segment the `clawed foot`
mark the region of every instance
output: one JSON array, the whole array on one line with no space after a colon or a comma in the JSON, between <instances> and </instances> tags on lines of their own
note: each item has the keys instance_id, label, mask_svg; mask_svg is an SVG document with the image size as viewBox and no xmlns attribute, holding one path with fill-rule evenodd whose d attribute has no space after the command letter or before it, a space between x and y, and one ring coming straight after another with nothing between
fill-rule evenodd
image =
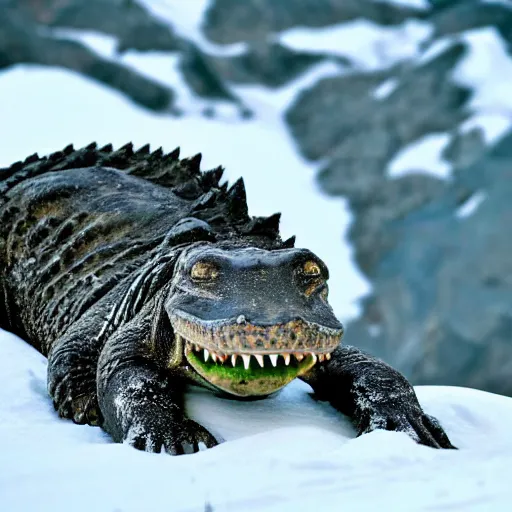
<instances>
[{"instance_id":1,"label":"clawed foot","mask_svg":"<svg viewBox=\"0 0 512 512\"><path fill-rule=\"evenodd\" d=\"M146 426L134 424L130 427L123 441L140 450L159 453L163 450L172 455L180 455L191 452L195 453L199 451L199 444L202 443L208 448L215 447L218 443L214 436L205 428L199 424L187 418L183 418L179 421L172 421L172 419L161 424L159 423Z\"/></svg>"},{"instance_id":2,"label":"clawed foot","mask_svg":"<svg viewBox=\"0 0 512 512\"><path fill-rule=\"evenodd\" d=\"M358 435L360 435L371 432L377 429L381 429L391 431L403 432L407 434L418 443L434 448L457 449L452 444L437 419L432 416L426 414L419 408L412 408L404 412L399 412L391 410L383 412L372 409L368 409L363 411L358 422L357 427Z\"/></svg>"},{"instance_id":3,"label":"clawed foot","mask_svg":"<svg viewBox=\"0 0 512 512\"><path fill-rule=\"evenodd\" d=\"M58 413L61 418L71 419L75 424L85 424L93 426L100 426L102 422L102 416L98 404L96 392L94 391L85 392L81 389L74 389L72 376L69 374L58 382L52 381L49 387L49 392L53 399L53 404Z\"/></svg>"}]
</instances>

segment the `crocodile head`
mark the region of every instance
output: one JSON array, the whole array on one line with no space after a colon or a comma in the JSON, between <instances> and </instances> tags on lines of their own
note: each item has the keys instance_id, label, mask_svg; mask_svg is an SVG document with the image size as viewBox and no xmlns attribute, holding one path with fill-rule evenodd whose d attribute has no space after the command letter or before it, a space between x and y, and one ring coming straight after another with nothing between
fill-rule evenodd
<instances>
[{"instance_id":1,"label":"crocodile head","mask_svg":"<svg viewBox=\"0 0 512 512\"><path fill-rule=\"evenodd\" d=\"M205 380L216 388L233 395L242 396L262 396L270 394L309 370L317 363L328 359L341 340L343 329L327 301L327 287L328 271L326 265L309 250L295 249L266 250L258 248L239 248L229 249L207 244L192 248L181 255L175 271L171 292L165 306L179 346L183 348L187 363Z\"/></svg>"}]
</instances>

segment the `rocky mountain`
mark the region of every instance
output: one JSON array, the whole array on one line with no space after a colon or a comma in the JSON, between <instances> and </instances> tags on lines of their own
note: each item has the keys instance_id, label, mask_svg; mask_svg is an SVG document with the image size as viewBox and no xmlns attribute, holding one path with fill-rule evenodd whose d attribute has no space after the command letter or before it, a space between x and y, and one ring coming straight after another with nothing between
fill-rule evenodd
<instances>
[{"instance_id":1,"label":"rocky mountain","mask_svg":"<svg viewBox=\"0 0 512 512\"><path fill-rule=\"evenodd\" d=\"M512 395L512 183L512 56L512 1L502 0L280 0L211 0L203 16L199 38L177 23L161 17L158 8L165 1L119 0L0 0L0 69L26 63L68 68L116 89L143 107L162 113L187 115L176 106L176 91L118 60L100 55L75 37L78 30L99 32L115 39L119 56L128 51L168 53L177 58L177 67L189 90L199 99L235 105L243 118L252 114L244 99L244 86L259 85L277 91L313 68L328 61L337 71L308 85L283 114L300 155L318 166L318 184L326 194L347 200L354 218L348 235L358 267L372 285L371 294L364 298L362 316L347 325L347 340L377 354L407 374L416 384L454 384ZM205 115L215 115L215 106L204 110Z\"/></svg>"}]
</instances>

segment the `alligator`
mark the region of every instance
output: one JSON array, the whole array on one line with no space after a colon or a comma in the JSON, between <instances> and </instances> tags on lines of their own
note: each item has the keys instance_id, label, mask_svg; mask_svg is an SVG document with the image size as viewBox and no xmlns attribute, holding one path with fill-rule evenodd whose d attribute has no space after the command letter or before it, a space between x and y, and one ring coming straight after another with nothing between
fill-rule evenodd
<instances>
[{"instance_id":1,"label":"alligator","mask_svg":"<svg viewBox=\"0 0 512 512\"><path fill-rule=\"evenodd\" d=\"M100 148L94 143L77 150L71 145L44 158L35 154L0 171L0 327L21 336L48 358L47 388L58 415L78 424L100 425L117 442L125 442L140 450L177 455L215 446L219 441L205 428L185 415L185 388L191 384L206 387L214 393L245 401L269 396L297 378L309 383L319 400L325 400L352 420L358 435L380 429L405 432L419 443L436 448L454 448L437 419L423 412L411 384L388 364L341 342L343 328L328 302L328 269L322 260L309 250L295 247L295 237L283 240L279 233L280 214L257 218L248 214L244 183L241 178L230 187L221 181L223 167L201 171L201 155L179 159L179 148L167 154L146 145L135 152L131 143L116 150L110 144Z\"/></svg>"}]
</instances>

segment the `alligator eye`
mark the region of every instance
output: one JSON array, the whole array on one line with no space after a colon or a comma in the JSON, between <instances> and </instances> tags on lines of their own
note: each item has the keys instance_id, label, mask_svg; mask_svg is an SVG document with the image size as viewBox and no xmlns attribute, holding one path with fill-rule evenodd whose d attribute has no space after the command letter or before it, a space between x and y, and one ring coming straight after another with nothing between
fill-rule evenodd
<instances>
[{"instance_id":1,"label":"alligator eye","mask_svg":"<svg viewBox=\"0 0 512 512\"><path fill-rule=\"evenodd\" d=\"M316 262L309 260L303 266L303 270L306 275L311 276L320 276L321 274L321 270L319 266Z\"/></svg>"},{"instance_id":2,"label":"alligator eye","mask_svg":"<svg viewBox=\"0 0 512 512\"><path fill-rule=\"evenodd\" d=\"M214 264L207 262L196 262L192 267L190 273L192 279L199 281L210 281L216 279L219 273L217 268Z\"/></svg>"}]
</instances>

